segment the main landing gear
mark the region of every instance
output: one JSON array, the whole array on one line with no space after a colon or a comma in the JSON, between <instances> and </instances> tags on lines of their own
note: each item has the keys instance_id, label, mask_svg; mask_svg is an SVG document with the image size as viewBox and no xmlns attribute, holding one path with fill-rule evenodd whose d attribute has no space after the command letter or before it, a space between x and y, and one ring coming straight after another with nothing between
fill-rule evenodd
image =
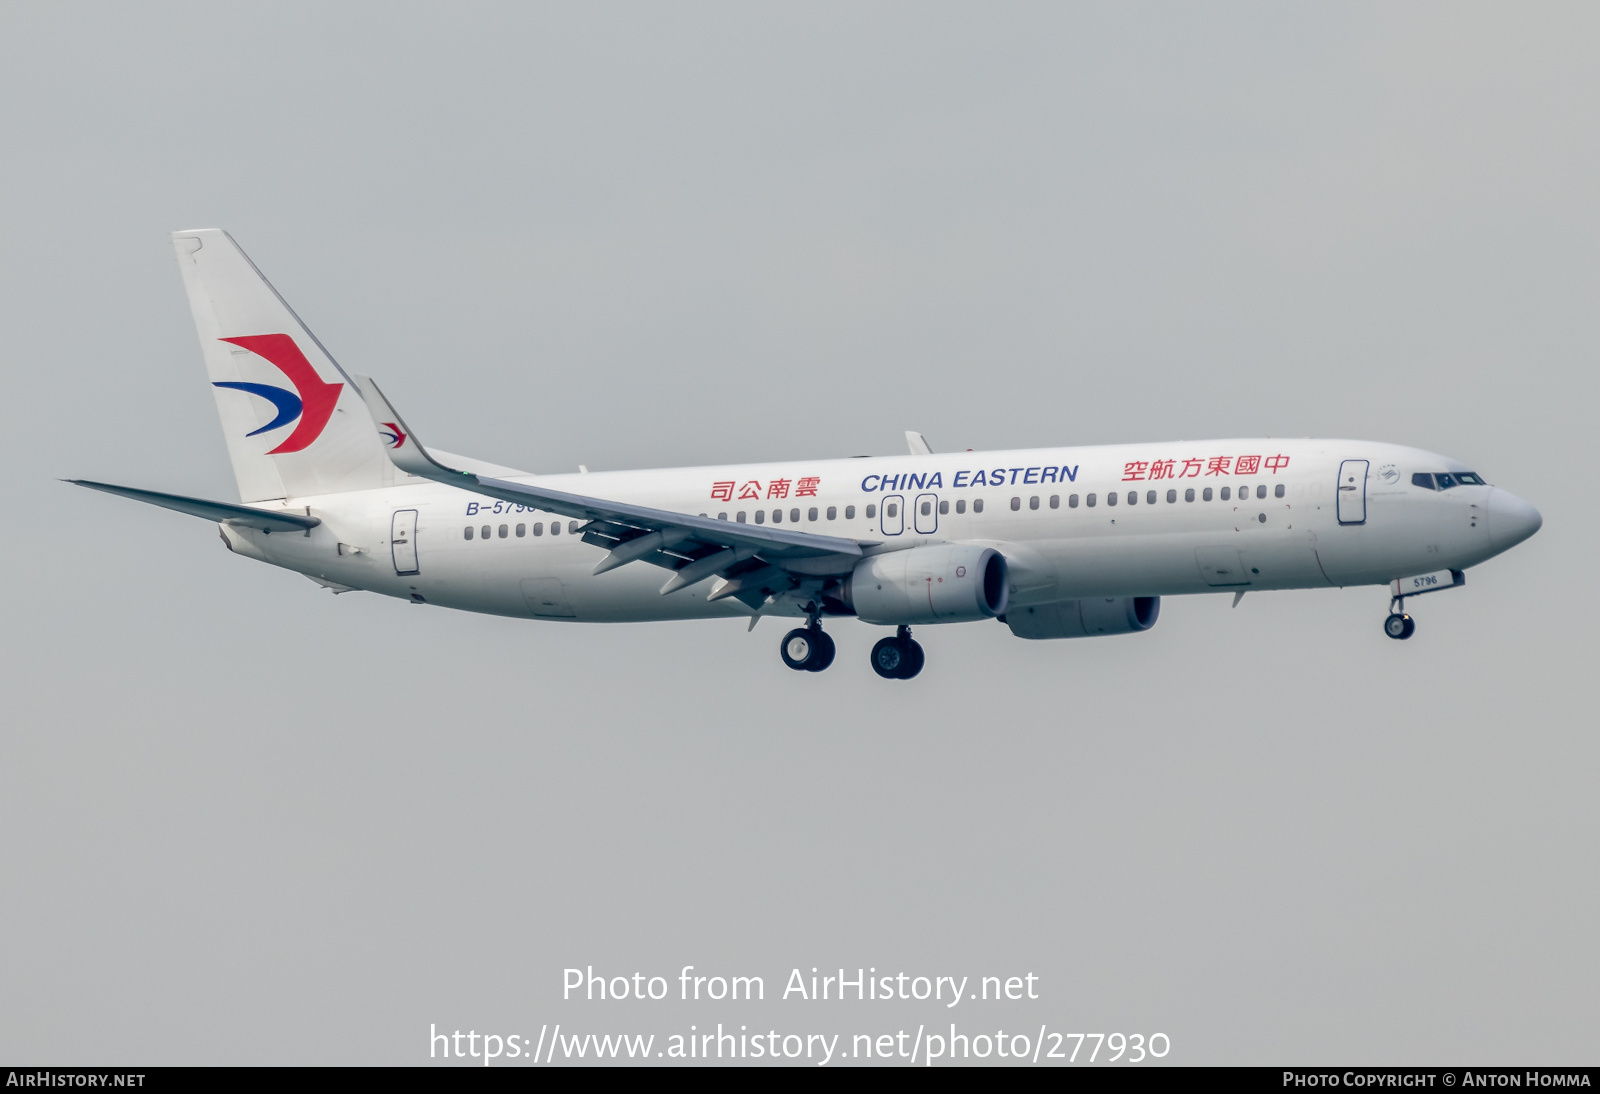
<instances>
[{"instance_id":1,"label":"main landing gear","mask_svg":"<svg viewBox=\"0 0 1600 1094\"><path fill-rule=\"evenodd\" d=\"M1391 612L1384 622L1384 632L1389 638L1399 640L1409 639L1415 631L1415 622L1409 614L1404 614L1404 597L1398 597L1391 600Z\"/></svg>"},{"instance_id":2,"label":"main landing gear","mask_svg":"<svg viewBox=\"0 0 1600 1094\"><path fill-rule=\"evenodd\" d=\"M895 636L880 640L873 647L871 653L871 664L876 673L885 679L912 679L923 669L925 658L923 648L911 638L910 627L900 625Z\"/></svg>"},{"instance_id":3,"label":"main landing gear","mask_svg":"<svg viewBox=\"0 0 1600 1094\"><path fill-rule=\"evenodd\" d=\"M829 667L835 658L836 647L832 638L822 631L820 624L820 610L814 603L808 605L809 615L806 627L793 629L785 635L780 646L780 654L786 666L798 671L820 672Z\"/></svg>"}]
</instances>

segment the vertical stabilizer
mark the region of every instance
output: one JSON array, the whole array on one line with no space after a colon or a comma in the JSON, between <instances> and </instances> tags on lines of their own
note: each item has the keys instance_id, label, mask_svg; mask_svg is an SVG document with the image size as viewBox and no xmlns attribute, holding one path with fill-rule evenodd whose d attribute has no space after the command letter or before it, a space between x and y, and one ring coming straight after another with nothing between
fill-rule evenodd
<instances>
[{"instance_id":1,"label":"vertical stabilizer","mask_svg":"<svg viewBox=\"0 0 1600 1094\"><path fill-rule=\"evenodd\" d=\"M377 488L405 480L383 453L358 389L228 234L218 228L174 232L172 237L243 502Z\"/></svg>"}]
</instances>

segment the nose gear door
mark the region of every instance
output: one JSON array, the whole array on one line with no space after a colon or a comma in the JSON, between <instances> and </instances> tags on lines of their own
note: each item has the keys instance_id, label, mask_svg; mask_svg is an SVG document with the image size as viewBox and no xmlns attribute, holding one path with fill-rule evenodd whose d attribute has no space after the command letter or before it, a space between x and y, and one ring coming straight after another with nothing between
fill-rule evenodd
<instances>
[{"instance_id":1,"label":"nose gear door","mask_svg":"<svg viewBox=\"0 0 1600 1094\"><path fill-rule=\"evenodd\" d=\"M1369 464L1368 460L1346 460L1341 463L1337 487L1337 518L1340 525L1355 525L1364 524L1366 519L1366 486Z\"/></svg>"}]
</instances>

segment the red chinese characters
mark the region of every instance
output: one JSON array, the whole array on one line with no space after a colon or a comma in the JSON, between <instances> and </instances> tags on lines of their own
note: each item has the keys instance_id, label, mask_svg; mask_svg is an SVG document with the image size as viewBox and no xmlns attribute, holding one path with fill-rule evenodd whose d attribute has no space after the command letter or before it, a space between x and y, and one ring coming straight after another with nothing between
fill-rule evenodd
<instances>
[{"instance_id":1,"label":"red chinese characters","mask_svg":"<svg viewBox=\"0 0 1600 1094\"><path fill-rule=\"evenodd\" d=\"M1177 477L1198 477L1205 461L1195 458L1184 459L1183 469Z\"/></svg>"},{"instance_id":2,"label":"red chinese characters","mask_svg":"<svg viewBox=\"0 0 1600 1094\"><path fill-rule=\"evenodd\" d=\"M1132 461L1125 464L1123 481L1138 481L1146 478L1150 464L1146 461Z\"/></svg>"},{"instance_id":3,"label":"red chinese characters","mask_svg":"<svg viewBox=\"0 0 1600 1094\"><path fill-rule=\"evenodd\" d=\"M737 490L737 500L762 500L764 495L766 499L785 499L789 497L792 489L795 497L817 497L820 489L820 476L812 476L792 480L781 478L764 483L759 480L750 480L740 484L730 481L713 482L710 495L713 500L734 501Z\"/></svg>"},{"instance_id":4,"label":"red chinese characters","mask_svg":"<svg viewBox=\"0 0 1600 1094\"><path fill-rule=\"evenodd\" d=\"M1259 473L1261 457L1257 455L1239 456L1235 462L1234 475L1251 475Z\"/></svg>"},{"instance_id":5,"label":"red chinese characters","mask_svg":"<svg viewBox=\"0 0 1600 1094\"><path fill-rule=\"evenodd\" d=\"M1175 460L1153 460L1150 465L1149 476L1150 481L1176 477L1174 473Z\"/></svg>"},{"instance_id":6,"label":"red chinese characters","mask_svg":"<svg viewBox=\"0 0 1600 1094\"><path fill-rule=\"evenodd\" d=\"M1281 469L1289 465L1290 457L1281 453L1267 458L1264 465L1275 474Z\"/></svg>"},{"instance_id":7,"label":"red chinese characters","mask_svg":"<svg viewBox=\"0 0 1600 1094\"><path fill-rule=\"evenodd\" d=\"M1206 462L1206 469L1205 474L1209 476L1224 475L1228 474L1230 465L1233 457L1210 457Z\"/></svg>"}]
</instances>

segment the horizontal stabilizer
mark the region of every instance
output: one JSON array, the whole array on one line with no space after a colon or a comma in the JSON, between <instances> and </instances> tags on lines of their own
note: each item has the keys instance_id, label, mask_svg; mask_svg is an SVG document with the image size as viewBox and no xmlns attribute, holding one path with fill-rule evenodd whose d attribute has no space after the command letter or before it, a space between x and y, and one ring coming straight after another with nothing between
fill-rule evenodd
<instances>
[{"instance_id":1,"label":"horizontal stabilizer","mask_svg":"<svg viewBox=\"0 0 1600 1094\"><path fill-rule=\"evenodd\" d=\"M84 480L63 480L73 484L137 500L202 518L235 526L255 528L264 531L304 531L321 524L320 519L302 514L266 511L239 504L214 501Z\"/></svg>"}]
</instances>

